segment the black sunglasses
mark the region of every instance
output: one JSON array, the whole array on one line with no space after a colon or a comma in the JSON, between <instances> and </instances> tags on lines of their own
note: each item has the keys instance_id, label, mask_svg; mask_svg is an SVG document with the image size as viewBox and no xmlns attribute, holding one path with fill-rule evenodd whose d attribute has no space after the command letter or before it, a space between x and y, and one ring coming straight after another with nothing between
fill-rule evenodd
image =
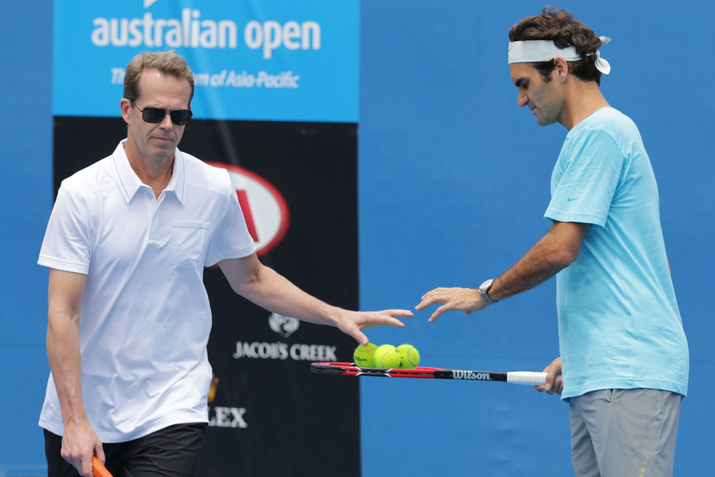
<instances>
[{"instance_id":1,"label":"black sunglasses","mask_svg":"<svg viewBox=\"0 0 715 477\"><path fill-rule=\"evenodd\" d=\"M132 102L132 103L142 114L142 118L145 122L154 124L161 123L164 119L167 113L170 115L173 124L179 126L184 126L190 121L193 115L192 111L189 109L175 110L167 110L151 107L147 107L142 110Z\"/></svg>"}]
</instances>

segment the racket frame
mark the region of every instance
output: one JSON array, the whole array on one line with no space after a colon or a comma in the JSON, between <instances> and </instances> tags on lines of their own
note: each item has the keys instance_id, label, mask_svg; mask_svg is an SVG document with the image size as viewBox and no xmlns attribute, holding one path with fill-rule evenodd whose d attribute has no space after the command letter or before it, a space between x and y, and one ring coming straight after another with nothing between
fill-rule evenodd
<instances>
[{"instance_id":1,"label":"racket frame","mask_svg":"<svg viewBox=\"0 0 715 477\"><path fill-rule=\"evenodd\" d=\"M445 379L467 381L505 382L513 384L534 385L544 384L546 372L515 371L509 372L497 372L451 369L428 367L418 367L414 369L361 367L349 362L312 362L311 371L318 374L354 376L364 376L398 378L439 379Z\"/></svg>"}]
</instances>

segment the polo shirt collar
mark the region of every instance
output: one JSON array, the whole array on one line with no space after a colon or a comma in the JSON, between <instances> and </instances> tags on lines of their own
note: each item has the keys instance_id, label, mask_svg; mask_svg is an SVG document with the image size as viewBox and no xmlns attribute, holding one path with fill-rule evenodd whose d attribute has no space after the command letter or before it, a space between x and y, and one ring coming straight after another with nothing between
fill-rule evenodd
<instances>
[{"instance_id":1,"label":"polo shirt collar","mask_svg":"<svg viewBox=\"0 0 715 477\"><path fill-rule=\"evenodd\" d=\"M129 203L142 186L142 182L132 168L126 155L125 148L126 138L118 144L113 155L114 164L117 172L121 192L126 202ZM179 201L183 204L185 195L185 159L182 153L176 148L172 176L165 190L167 192L173 192Z\"/></svg>"}]
</instances>

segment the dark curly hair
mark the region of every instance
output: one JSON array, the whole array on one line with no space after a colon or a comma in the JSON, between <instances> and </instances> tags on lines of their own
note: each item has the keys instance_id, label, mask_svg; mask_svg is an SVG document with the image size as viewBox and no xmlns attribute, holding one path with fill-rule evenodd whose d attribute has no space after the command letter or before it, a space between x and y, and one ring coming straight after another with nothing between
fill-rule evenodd
<instances>
[{"instance_id":1,"label":"dark curly hair","mask_svg":"<svg viewBox=\"0 0 715 477\"><path fill-rule=\"evenodd\" d=\"M597 57L595 53L602 43L589 26L575 19L571 13L547 5L539 15L522 19L509 30L509 41L542 40L553 40L555 45L561 49L573 46L583 59L578 61L568 62L570 73L585 81L595 81L600 86L601 72L596 69L595 64ZM556 66L554 60L544 62L528 63L539 71L545 82L550 81L550 74Z\"/></svg>"}]
</instances>

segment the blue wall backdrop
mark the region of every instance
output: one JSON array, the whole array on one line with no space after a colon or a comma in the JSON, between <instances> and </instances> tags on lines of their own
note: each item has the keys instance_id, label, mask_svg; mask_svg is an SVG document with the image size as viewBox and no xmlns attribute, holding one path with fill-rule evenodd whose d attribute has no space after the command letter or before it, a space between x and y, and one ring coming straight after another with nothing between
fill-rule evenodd
<instances>
[{"instance_id":1,"label":"blue wall backdrop","mask_svg":"<svg viewBox=\"0 0 715 477\"><path fill-rule=\"evenodd\" d=\"M52 177L52 116L51 107L52 3L46 0L35 2L14 2L3 6L3 18L0 24L0 57L3 67L0 73L0 183L0 242L2 246L2 269L0 273L0 406L3 410L0 414L0 475L40 475L45 466L42 433L36 424L43 399L49 368L43 355L47 310L46 288L47 272L35 264L53 198Z\"/></svg>"},{"instance_id":2,"label":"blue wall backdrop","mask_svg":"<svg viewBox=\"0 0 715 477\"><path fill-rule=\"evenodd\" d=\"M547 230L549 224L542 216L547 204L550 172L566 131L557 125L541 129L527 111L518 109L506 62L507 30L523 16L537 14L545 3L532 0L487 3L468 0L361 0L359 167L360 296L362 308L413 307L424 292L436 286L473 286L505 270ZM614 40L601 51L614 69L601 85L607 100L638 123L659 181L663 225L672 270L691 353L691 385L681 418L675 475L712 475L708 457L715 449L706 425L712 418L714 359L706 347L715 335L708 305L712 285L715 167L712 130L715 101L706 84L715 69L704 55L715 47L708 20L715 14L715 5L705 0L690 1L685 9L652 2L601 1L598 5L568 0L556 3ZM0 180L3 264L0 286L0 475L42 475L44 468L41 433L36 424L48 371L44 348L46 317L46 271L35 264L52 201L52 4L50 0L6 4L0 32L0 92ZM362 458L363 476L406 475L571 476L567 406L530 388L493 384L365 379L361 381ZM411 342L420 348L425 365L500 370L540 370L558 354L553 281L542 286L470 317L455 312L428 324L428 312L418 313L404 330L373 329L368 336L377 343Z\"/></svg>"}]
</instances>

